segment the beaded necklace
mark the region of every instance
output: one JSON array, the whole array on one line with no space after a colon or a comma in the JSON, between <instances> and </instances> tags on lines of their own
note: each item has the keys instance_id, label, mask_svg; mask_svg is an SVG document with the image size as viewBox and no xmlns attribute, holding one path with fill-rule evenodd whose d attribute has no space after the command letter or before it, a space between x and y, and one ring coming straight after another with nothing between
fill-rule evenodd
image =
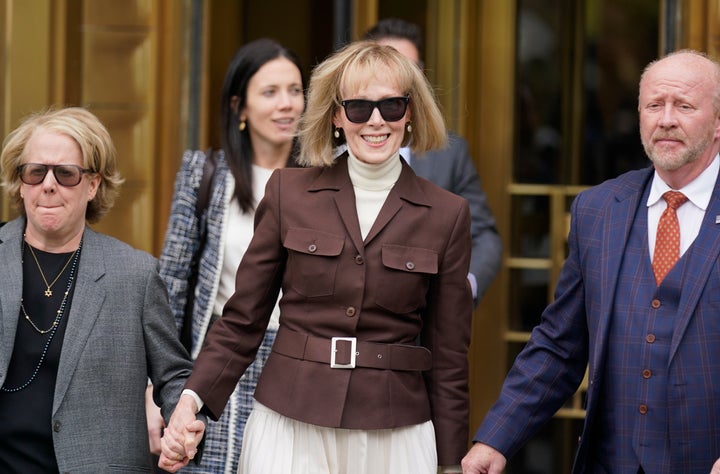
<instances>
[{"instance_id":1,"label":"beaded necklace","mask_svg":"<svg viewBox=\"0 0 720 474\"><path fill-rule=\"evenodd\" d=\"M13 388L9 388L4 386L0 387L0 391L7 392L18 392L29 386L35 379L44 361L50 345L56 332L62 318L64 314L71 288L74 281L75 274L82 244L82 239L74 255L70 269L68 283L55 320L50 328L41 334L49 332L50 334L44 346L43 351L37 364L31 376L26 382L19 386Z\"/></svg>"},{"instance_id":2,"label":"beaded necklace","mask_svg":"<svg viewBox=\"0 0 720 474\"><path fill-rule=\"evenodd\" d=\"M40 334L46 334L58 325L62 314L60 309L56 312L56 316L50 327L47 329L40 329L31 318L27 312L21 298L21 310L23 314L26 321L28 321L31 326Z\"/></svg>"}]
</instances>

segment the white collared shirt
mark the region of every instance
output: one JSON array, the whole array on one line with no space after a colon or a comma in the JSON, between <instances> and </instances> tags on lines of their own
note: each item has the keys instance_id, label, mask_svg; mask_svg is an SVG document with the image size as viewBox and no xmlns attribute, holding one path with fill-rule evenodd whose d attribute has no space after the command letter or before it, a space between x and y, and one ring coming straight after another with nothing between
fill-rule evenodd
<instances>
[{"instance_id":1,"label":"white collared shirt","mask_svg":"<svg viewBox=\"0 0 720 474\"><path fill-rule=\"evenodd\" d=\"M680 228L680 255L683 255L698 235L705 213L713 192L720 168L720 159L717 154L710 165L695 179L681 189L675 190L682 192L689 200L676 210ZM666 191L673 190L655 172L647 203L648 211L648 241L651 260L654 252L658 223L661 215L668 205L662 196Z\"/></svg>"},{"instance_id":2,"label":"white collared shirt","mask_svg":"<svg viewBox=\"0 0 720 474\"><path fill-rule=\"evenodd\" d=\"M409 146L405 146L400 148L399 151L400 156L409 164L411 164L411 159L412 155L411 150Z\"/></svg>"}]
</instances>

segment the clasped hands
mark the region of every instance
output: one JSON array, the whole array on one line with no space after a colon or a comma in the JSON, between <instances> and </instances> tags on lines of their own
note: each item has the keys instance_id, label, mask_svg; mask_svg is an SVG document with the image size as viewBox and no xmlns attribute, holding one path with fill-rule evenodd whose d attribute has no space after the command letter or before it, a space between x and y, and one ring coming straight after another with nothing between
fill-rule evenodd
<instances>
[{"instance_id":1,"label":"clasped hands","mask_svg":"<svg viewBox=\"0 0 720 474\"><path fill-rule=\"evenodd\" d=\"M205 425L202 421L197 419L198 406L191 395L182 395L163 434L161 441L161 453L158 464L160 468L173 473L185 466L194 458L197 452L197 447L204 436Z\"/></svg>"}]
</instances>

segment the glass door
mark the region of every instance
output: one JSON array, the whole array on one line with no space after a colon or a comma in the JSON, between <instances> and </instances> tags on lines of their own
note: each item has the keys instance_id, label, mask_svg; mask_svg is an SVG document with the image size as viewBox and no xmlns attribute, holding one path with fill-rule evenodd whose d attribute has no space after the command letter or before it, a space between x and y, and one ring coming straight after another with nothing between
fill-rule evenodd
<instances>
[{"instance_id":1,"label":"glass door","mask_svg":"<svg viewBox=\"0 0 720 474\"><path fill-rule=\"evenodd\" d=\"M507 330L505 336L508 369L528 338L530 330L539 322L542 311L551 300L558 274L565 258L570 204L579 191L630 170L650 166L639 139L637 100L639 78L646 64L657 57L659 50L660 3L656 0L639 0L632 2L621 0L517 0L514 130L512 175L508 188L510 231L506 239L508 254ZM512 459L507 468L508 473L538 474L569 472L584 418L584 396L586 388L584 383L574 398L556 414L555 418Z\"/></svg>"}]
</instances>

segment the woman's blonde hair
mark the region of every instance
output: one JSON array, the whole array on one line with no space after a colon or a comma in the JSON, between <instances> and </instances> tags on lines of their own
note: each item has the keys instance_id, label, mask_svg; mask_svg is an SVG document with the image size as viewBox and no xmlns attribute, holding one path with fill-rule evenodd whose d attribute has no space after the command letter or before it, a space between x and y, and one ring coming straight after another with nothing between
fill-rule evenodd
<instances>
[{"instance_id":1,"label":"woman's blonde hair","mask_svg":"<svg viewBox=\"0 0 720 474\"><path fill-rule=\"evenodd\" d=\"M338 138L333 138L333 117L341 107L343 89L356 90L374 80L381 80L383 84L391 84L410 98L409 105L413 133L406 132L403 142L404 147L409 143L414 152L420 153L443 146L446 141L446 129L431 86L421 70L411 61L390 46L381 45L373 41L359 41L346 46L329 57L315 68L310 79L306 110L301 120L298 131L301 148L299 163L308 166L330 166L334 160L334 148L346 142L343 134Z\"/></svg>"},{"instance_id":2,"label":"woman's blonde hair","mask_svg":"<svg viewBox=\"0 0 720 474\"><path fill-rule=\"evenodd\" d=\"M21 124L5 138L0 159L0 176L6 193L19 213L25 214L20 188L21 183L17 168L24 163L24 154L27 144L34 134L42 131L59 133L68 136L77 142L81 150L84 168L90 169L101 178L96 195L88 204L85 218L90 223L96 222L111 209L118 195L120 185L124 181L117 169L116 151L108 131L94 114L79 106L59 109L51 109L33 114L24 119Z\"/></svg>"}]
</instances>

